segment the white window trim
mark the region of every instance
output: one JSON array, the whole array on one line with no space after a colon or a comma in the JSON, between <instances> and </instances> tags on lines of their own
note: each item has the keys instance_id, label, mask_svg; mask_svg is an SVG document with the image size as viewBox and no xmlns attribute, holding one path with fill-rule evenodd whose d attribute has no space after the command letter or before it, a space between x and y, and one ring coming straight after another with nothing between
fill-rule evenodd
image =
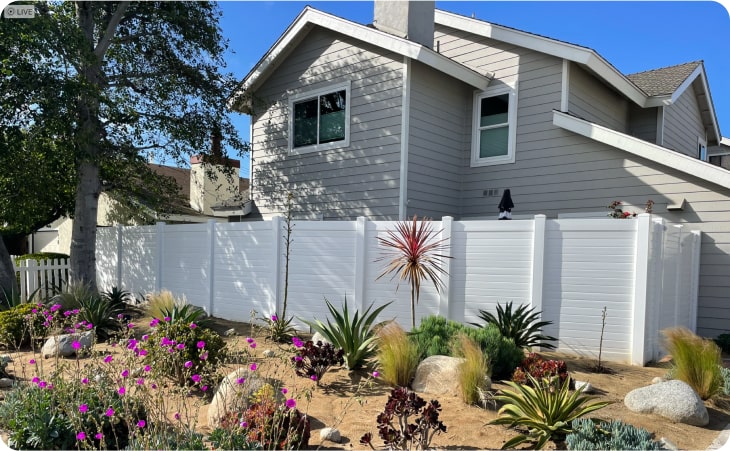
<instances>
[{"instance_id":1,"label":"white window trim","mask_svg":"<svg viewBox=\"0 0 730 451\"><path fill-rule=\"evenodd\" d=\"M472 138L471 161L471 167L487 166L514 163L515 158L517 111L517 84L515 80L513 83L490 87L483 91L476 91L474 95L473 112ZM505 94L509 94L508 127L508 151L506 155L493 157L483 158L479 158L480 148L480 132L479 128L480 120L479 113L481 100L486 97L490 97Z\"/></svg>"},{"instance_id":2,"label":"white window trim","mask_svg":"<svg viewBox=\"0 0 730 451\"><path fill-rule=\"evenodd\" d=\"M346 82L332 85L325 87L296 94L290 95L288 100L289 130L288 148L289 154L295 155L300 154L349 147L350 143L350 118L351 96L351 84L349 80ZM309 99L317 97L324 94L333 93L344 89L346 93L345 124L345 139L340 141L331 142L300 147L294 147L294 104Z\"/></svg>"},{"instance_id":3,"label":"white window trim","mask_svg":"<svg viewBox=\"0 0 730 451\"><path fill-rule=\"evenodd\" d=\"M696 157L702 161L708 161L708 157L707 144L706 140L701 137L698 137L697 142L698 156ZM704 149L704 157L703 159L702 151L699 149Z\"/></svg>"}]
</instances>

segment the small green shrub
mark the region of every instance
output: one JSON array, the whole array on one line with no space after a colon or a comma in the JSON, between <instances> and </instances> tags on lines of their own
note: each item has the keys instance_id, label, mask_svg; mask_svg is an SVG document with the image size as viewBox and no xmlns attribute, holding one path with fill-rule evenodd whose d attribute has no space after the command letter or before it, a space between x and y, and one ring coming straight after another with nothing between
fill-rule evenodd
<instances>
[{"instance_id":1,"label":"small green shrub","mask_svg":"<svg viewBox=\"0 0 730 451\"><path fill-rule=\"evenodd\" d=\"M46 260L51 260L55 259L60 260L68 259L71 257L69 255L61 253L45 252L39 252L41 253L26 254L19 256L18 255L15 259L16 264L20 261L29 260L34 260L39 263Z\"/></svg>"},{"instance_id":2,"label":"small green shrub","mask_svg":"<svg viewBox=\"0 0 730 451\"><path fill-rule=\"evenodd\" d=\"M512 307L512 302L508 302L504 308L500 303L496 306L497 316L484 310L479 311L480 318L485 322L484 325L473 323L474 326L480 327L492 324L497 325L502 335L513 340L516 345L522 349L537 346L548 349L553 349L556 347L546 341L557 341L555 337L543 335L540 330L553 322L547 321L538 321L542 312L534 312L534 309L525 304L521 305L513 312Z\"/></svg>"},{"instance_id":3,"label":"small green shrub","mask_svg":"<svg viewBox=\"0 0 730 451\"><path fill-rule=\"evenodd\" d=\"M711 340L702 338L683 327L664 329L665 345L672 357L673 366L672 371L674 378L683 381L692 387L703 400L708 399L718 393L722 388L723 381L720 369L722 365L721 352L719 347Z\"/></svg>"},{"instance_id":4,"label":"small green shrub","mask_svg":"<svg viewBox=\"0 0 730 451\"><path fill-rule=\"evenodd\" d=\"M451 342L458 333L464 333L478 344L488 359L492 377L496 379L503 379L511 377L512 373L524 357L523 351L511 340L502 336L497 326L493 324L478 328L467 326L440 316L433 315L423 319L418 327L411 332L411 336L416 342L423 358L433 355L451 355Z\"/></svg>"},{"instance_id":5,"label":"small green shrub","mask_svg":"<svg viewBox=\"0 0 730 451\"><path fill-rule=\"evenodd\" d=\"M114 384L100 385L92 389L67 380L62 377L56 377L48 381L38 380L32 383L22 385L6 395L6 399L0 406L0 426L8 432L9 446L16 449L76 449L78 444L84 447L92 446L98 449L123 449L128 443L130 431L134 426L126 421L130 419L134 422L146 418L146 412L140 403L131 398L124 400L117 392ZM127 414L110 417L103 414L109 408ZM77 433L84 431L87 437L79 442ZM78 408L84 404L88 410L83 412ZM94 438L97 433L101 433L102 439Z\"/></svg>"},{"instance_id":6,"label":"small green shrub","mask_svg":"<svg viewBox=\"0 0 730 451\"><path fill-rule=\"evenodd\" d=\"M465 359L459 366L459 379L462 398L466 404L476 404L481 400L480 392L484 387L485 379L488 375L489 371L487 359L480 347L474 340L463 334L459 334L454 342L454 354Z\"/></svg>"},{"instance_id":7,"label":"small green shrub","mask_svg":"<svg viewBox=\"0 0 730 451\"><path fill-rule=\"evenodd\" d=\"M43 321L42 318L38 318L33 315L32 310L37 307L32 304L21 304L6 310L0 312L0 345L9 348L18 348L29 343L31 338L31 325L30 321L35 321L35 327L41 329Z\"/></svg>"},{"instance_id":8,"label":"small green shrub","mask_svg":"<svg viewBox=\"0 0 730 451\"><path fill-rule=\"evenodd\" d=\"M503 390L494 399L505 404L498 412L498 417L489 424L503 424L513 427L519 427L528 429L528 434L521 433L505 443L501 449L509 449L525 442L533 442L536 449L540 449L550 440L554 438L561 438L571 432L571 423L574 419L604 407L611 402L596 402L588 403L593 397L585 395L580 391L569 392L570 383L556 384L554 380L547 379L537 380L528 375L531 385L524 385L509 381L505 382L513 390Z\"/></svg>"},{"instance_id":9,"label":"small green shrub","mask_svg":"<svg viewBox=\"0 0 730 451\"><path fill-rule=\"evenodd\" d=\"M714 340L717 345L721 348L722 352L726 353L730 353L730 333L724 333L726 334L721 334L717 336Z\"/></svg>"},{"instance_id":10,"label":"small green shrub","mask_svg":"<svg viewBox=\"0 0 730 451\"><path fill-rule=\"evenodd\" d=\"M216 379L215 374L220 365L224 362L226 353L226 342L215 332L178 319L177 321L165 321L153 320L154 331L149 337L147 349L148 353L143 360L152 367L152 374L157 377L168 377L180 386L199 384L200 387L212 385ZM199 380L191 379L195 375L199 376Z\"/></svg>"},{"instance_id":11,"label":"small green shrub","mask_svg":"<svg viewBox=\"0 0 730 451\"><path fill-rule=\"evenodd\" d=\"M380 378L387 383L391 385L405 387L409 386L419 362L419 358L420 354L416 345L408 336L399 324L392 322L379 329L378 332L379 342L377 356L380 372Z\"/></svg>"},{"instance_id":12,"label":"small green shrub","mask_svg":"<svg viewBox=\"0 0 730 451\"><path fill-rule=\"evenodd\" d=\"M609 422L603 421L598 422L587 419L580 418L572 421L571 425L573 432L567 435L565 440L569 450L580 451L607 450L658 450L663 449L661 443L652 439L652 434L642 428L637 428L632 425L624 423L618 420L613 420Z\"/></svg>"},{"instance_id":13,"label":"small green shrub","mask_svg":"<svg viewBox=\"0 0 730 451\"><path fill-rule=\"evenodd\" d=\"M334 323L327 319L327 325L320 320L310 321L302 320L315 331L323 335L327 341L342 349L344 353L345 364L350 371L363 366L367 360L374 356L377 352L376 345L377 336L375 332L375 321L377 317L390 303L382 305L371 312L373 303L361 314L356 310L353 316L350 316L346 297L341 311L338 311L326 298L325 301L333 319Z\"/></svg>"}]
</instances>

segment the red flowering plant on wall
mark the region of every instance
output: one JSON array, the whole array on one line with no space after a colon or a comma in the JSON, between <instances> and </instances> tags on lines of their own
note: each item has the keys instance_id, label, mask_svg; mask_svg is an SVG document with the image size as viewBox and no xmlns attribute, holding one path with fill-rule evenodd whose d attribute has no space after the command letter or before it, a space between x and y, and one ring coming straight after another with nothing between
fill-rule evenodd
<instances>
[{"instance_id":1,"label":"red flowering plant on wall","mask_svg":"<svg viewBox=\"0 0 730 451\"><path fill-rule=\"evenodd\" d=\"M635 212L624 211L622 204L622 202L618 200L613 200L607 207L610 211L608 215L609 217L619 219L627 219L635 217L639 214ZM654 202L650 199L646 201L644 212L647 213L652 213Z\"/></svg>"},{"instance_id":2,"label":"red flowering plant on wall","mask_svg":"<svg viewBox=\"0 0 730 451\"><path fill-rule=\"evenodd\" d=\"M562 385L568 378L567 364L561 360L546 360L535 353L529 353L518 368L513 372L512 381L522 384L530 384L530 379L527 375L531 375L535 380L550 379L557 377Z\"/></svg>"}]
</instances>

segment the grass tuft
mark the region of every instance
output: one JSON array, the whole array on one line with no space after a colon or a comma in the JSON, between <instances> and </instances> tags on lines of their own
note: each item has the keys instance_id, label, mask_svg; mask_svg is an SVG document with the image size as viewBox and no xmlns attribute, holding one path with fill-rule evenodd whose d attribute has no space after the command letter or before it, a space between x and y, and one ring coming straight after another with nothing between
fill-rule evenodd
<instances>
[{"instance_id":1,"label":"grass tuft","mask_svg":"<svg viewBox=\"0 0 730 451\"><path fill-rule=\"evenodd\" d=\"M408 387L415 373L419 360L419 351L418 347L407 335L400 325L394 322L390 322L378 330L379 341L377 357L379 362L381 379L390 384L396 386Z\"/></svg>"},{"instance_id":2,"label":"grass tuft","mask_svg":"<svg viewBox=\"0 0 730 451\"><path fill-rule=\"evenodd\" d=\"M673 362L672 375L677 379L683 381L692 387L704 401L721 392L723 380L720 369L722 362L720 348L711 340L699 337L686 328L678 327L663 330L666 348L672 356Z\"/></svg>"},{"instance_id":3,"label":"grass tuft","mask_svg":"<svg viewBox=\"0 0 730 451\"><path fill-rule=\"evenodd\" d=\"M484 388L485 379L489 370L486 357L478 344L473 339L462 333L456 336L453 341L454 355L464 358L466 360L460 364L459 371L459 376L460 388L463 401L468 404L476 404L481 401L480 390Z\"/></svg>"}]
</instances>

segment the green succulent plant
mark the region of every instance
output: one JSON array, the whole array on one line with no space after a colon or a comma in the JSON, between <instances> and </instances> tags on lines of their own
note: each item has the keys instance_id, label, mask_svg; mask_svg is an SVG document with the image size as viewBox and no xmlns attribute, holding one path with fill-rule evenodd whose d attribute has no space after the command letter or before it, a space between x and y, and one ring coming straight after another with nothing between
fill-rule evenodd
<instances>
[{"instance_id":1,"label":"green succulent plant","mask_svg":"<svg viewBox=\"0 0 730 451\"><path fill-rule=\"evenodd\" d=\"M540 330L553 322L549 321L538 321L540 317L540 312L534 312L535 309L523 304L513 311L513 307L512 302L508 302L504 308L501 304L497 304L497 314L496 316L490 312L483 310L479 310L479 316L485 323L483 324L471 323L478 327L484 327L490 324L496 324L503 336L507 338L511 338L518 347L523 348L538 346L548 349L553 349L556 347L546 341L557 341L555 337L543 335Z\"/></svg>"}]
</instances>

